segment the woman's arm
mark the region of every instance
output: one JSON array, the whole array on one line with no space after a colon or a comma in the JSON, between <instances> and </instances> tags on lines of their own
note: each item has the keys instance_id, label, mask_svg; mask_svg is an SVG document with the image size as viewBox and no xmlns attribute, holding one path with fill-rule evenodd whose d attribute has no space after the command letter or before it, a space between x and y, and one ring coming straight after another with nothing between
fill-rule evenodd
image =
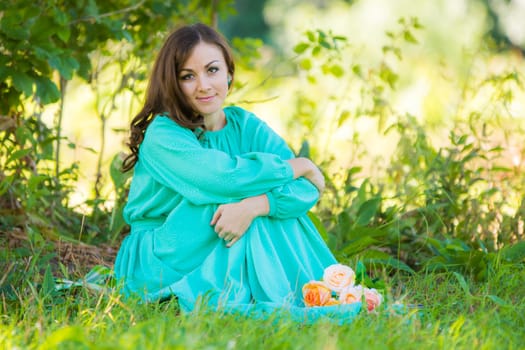
<instances>
[{"instance_id":1,"label":"woman's arm","mask_svg":"<svg viewBox=\"0 0 525 350\"><path fill-rule=\"evenodd\" d=\"M308 179L317 189L321 194L324 190L325 186L325 181L324 177L322 173L312 161L307 158L301 158L294 158L288 160L294 172L294 179L301 177Z\"/></svg>"},{"instance_id":2,"label":"woman's arm","mask_svg":"<svg viewBox=\"0 0 525 350\"><path fill-rule=\"evenodd\" d=\"M255 218L261 216L266 216L269 211L269 202L265 194L247 198L237 203L225 204L220 205L216 211L210 223L214 228L219 237L225 240L227 247L231 247L235 243L242 237Z\"/></svg>"},{"instance_id":3,"label":"woman's arm","mask_svg":"<svg viewBox=\"0 0 525 350\"><path fill-rule=\"evenodd\" d=\"M250 149L252 151L265 152L277 155L283 159L287 159L293 166L297 161L300 169L294 169L294 171L303 170L302 174L297 176L295 180L279 186L266 193L270 204L270 211L268 216L278 218L290 218L302 216L308 212L317 202L321 193L324 189L324 176L315 164L306 158L295 158L294 154L283 138L280 136L263 121L252 115L253 126L250 139L253 140Z\"/></svg>"},{"instance_id":4,"label":"woman's arm","mask_svg":"<svg viewBox=\"0 0 525 350\"><path fill-rule=\"evenodd\" d=\"M242 237L255 218L261 216L267 216L270 211L270 202L269 198L274 198L267 194L249 197L235 203L223 204L218 207L210 223L219 237L225 240L227 247L231 247L235 243ZM305 158L296 158L289 161L294 171L294 178L305 176L311 176L315 177L315 171L317 169L312 162ZM320 187L324 187L324 180L321 174L321 179L312 181L318 181Z\"/></svg>"},{"instance_id":5,"label":"woman's arm","mask_svg":"<svg viewBox=\"0 0 525 350\"><path fill-rule=\"evenodd\" d=\"M260 195L293 180L295 176L301 176L308 173L308 167L305 162L300 161L293 164L282 159L278 155L260 152L252 152L237 156L231 156L224 152L212 149L203 148L190 130L181 127L166 117L156 117L147 129L145 138L139 149L139 165L159 183L179 193L194 204L229 203L242 200L243 198Z\"/></svg>"}]
</instances>

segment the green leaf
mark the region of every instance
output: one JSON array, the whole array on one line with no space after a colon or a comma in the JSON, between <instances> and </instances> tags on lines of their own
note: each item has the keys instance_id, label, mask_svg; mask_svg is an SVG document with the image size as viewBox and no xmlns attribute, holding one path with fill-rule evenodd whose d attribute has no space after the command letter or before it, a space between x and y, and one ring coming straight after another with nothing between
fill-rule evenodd
<instances>
[{"instance_id":1,"label":"green leaf","mask_svg":"<svg viewBox=\"0 0 525 350\"><path fill-rule=\"evenodd\" d=\"M302 54L303 53L308 49L310 45L306 43L300 43L296 45L293 50L298 54Z\"/></svg>"},{"instance_id":2,"label":"green leaf","mask_svg":"<svg viewBox=\"0 0 525 350\"><path fill-rule=\"evenodd\" d=\"M88 56L89 55L78 55L77 54L76 59L79 64L79 68L78 69L77 74L85 80L89 82L91 70L91 62Z\"/></svg>"},{"instance_id":3,"label":"green leaf","mask_svg":"<svg viewBox=\"0 0 525 350\"><path fill-rule=\"evenodd\" d=\"M107 279L112 276L111 269L105 266L99 265L97 265L92 268L86 275L84 279L85 282L87 283L104 284Z\"/></svg>"},{"instance_id":4,"label":"green leaf","mask_svg":"<svg viewBox=\"0 0 525 350\"><path fill-rule=\"evenodd\" d=\"M51 270L50 265L47 265L47 267L45 271L44 278L42 286L42 292L44 296L45 296L49 295L55 291L55 283Z\"/></svg>"},{"instance_id":5,"label":"green leaf","mask_svg":"<svg viewBox=\"0 0 525 350\"><path fill-rule=\"evenodd\" d=\"M349 213L347 211L343 211L337 215L337 230L338 235L343 237L347 236L351 228L351 221Z\"/></svg>"},{"instance_id":6,"label":"green leaf","mask_svg":"<svg viewBox=\"0 0 525 350\"><path fill-rule=\"evenodd\" d=\"M318 42L320 43L324 41L326 41L327 35L324 31L320 30L317 30L318 36Z\"/></svg>"},{"instance_id":7,"label":"green leaf","mask_svg":"<svg viewBox=\"0 0 525 350\"><path fill-rule=\"evenodd\" d=\"M124 204L119 201L113 208L109 225L109 228L111 236L110 242L115 242L115 241L122 230L128 223L124 220L123 214Z\"/></svg>"},{"instance_id":8,"label":"green leaf","mask_svg":"<svg viewBox=\"0 0 525 350\"><path fill-rule=\"evenodd\" d=\"M418 42L411 32L407 30L406 29L403 33L404 40L410 43L417 44Z\"/></svg>"},{"instance_id":9,"label":"green leaf","mask_svg":"<svg viewBox=\"0 0 525 350\"><path fill-rule=\"evenodd\" d=\"M379 74L379 77L385 82L392 88L394 88L396 83L399 78L399 76L395 73L392 70L388 65L384 64L382 64Z\"/></svg>"},{"instance_id":10,"label":"green leaf","mask_svg":"<svg viewBox=\"0 0 525 350\"><path fill-rule=\"evenodd\" d=\"M345 255L350 256L354 255L366 249L372 245L376 244L378 241L375 239L369 236L364 236L348 244L341 250Z\"/></svg>"},{"instance_id":11,"label":"green leaf","mask_svg":"<svg viewBox=\"0 0 525 350\"><path fill-rule=\"evenodd\" d=\"M49 59L49 64L54 68L59 71L60 75L67 80L71 80L74 72L76 70L79 68L79 63L72 57L66 57L54 56Z\"/></svg>"},{"instance_id":12,"label":"green leaf","mask_svg":"<svg viewBox=\"0 0 525 350\"><path fill-rule=\"evenodd\" d=\"M322 72L322 73L326 75L326 74L330 74L330 72L331 66L327 63L326 63L321 66Z\"/></svg>"},{"instance_id":13,"label":"green leaf","mask_svg":"<svg viewBox=\"0 0 525 350\"><path fill-rule=\"evenodd\" d=\"M304 140L301 145L301 147L297 155L297 157L301 157L310 158L310 146L308 141L306 140Z\"/></svg>"},{"instance_id":14,"label":"green leaf","mask_svg":"<svg viewBox=\"0 0 525 350\"><path fill-rule=\"evenodd\" d=\"M359 260L356 265L355 271L356 275L366 275L366 268L364 264Z\"/></svg>"},{"instance_id":15,"label":"green leaf","mask_svg":"<svg viewBox=\"0 0 525 350\"><path fill-rule=\"evenodd\" d=\"M41 44L45 43L49 44L51 36L54 34L57 29L55 22L49 17L43 16L39 16L36 20L31 28L31 41L39 48ZM58 30L62 29L59 26Z\"/></svg>"},{"instance_id":16,"label":"green leaf","mask_svg":"<svg viewBox=\"0 0 525 350\"><path fill-rule=\"evenodd\" d=\"M504 300L497 296L493 295L486 295L485 297L491 300L498 305L505 307L508 307L512 305L508 305L510 304L504 301Z\"/></svg>"},{"instance_id":17,"label":"green leaf","mask_svg":"<svg viewBox=\"0 0 525 350\"><path fill-rule=\"evenodd\" d=\"M331 47L330 43L323 39L324 40L320 40L319 44L323 47L327 49L331 49Z\"/></svg>"},{"instance_id":18,"label":"green leaf","mask_svg":"<svg viewBox=\"0 0 525 350\"><path fill-rule=\"evenodd\" d=\"M421 29L425 27L424 26L420 24L419 19L417 17L413 17L411 22L412 22L413 27L417 29Z\"/></svg>"},{"instance_id":19,"label":"green leaf","mask_svg":"<svg viewBox=\"0 0 525 350\"><path fill-rule=\"evenodd\" d=\"M122 155L119 153L114 156L110 165L110 176L117 193L124 188L127 181L131 178L132 174L131 172L122 172Z\"/></svg>"},{"instance_id":20,"label":"green leaf","mask_svg":"<svg viewBox=\"0 0 525 350\"><path fill-rule=\"evenodd\" d=\"M317 215L310 211L307 214L310 219L316 228L319 232L321 236L325 242L328 241L328 234L326 230L326 229Z\"/></svg>"},{"instance_id":21,"label":"green leaf","mask_svg":"<svg viewBox=\"0 0 525 350\"><path fill-rule=\"evenodd\" d=\"M70 280L64 279L57 279L55 289L58 291L68 289L75 287L84 287L94 291L102 291L106 289L109 284L110 288L114 282L112 279L113 275L112 270L105 266L97 265L90 270L83 279L80 279L74 282Z\"/></svg>"},{"instance_id":22,"label":"green leaf","mask_svg":"<svg viewBox=\"0 0 525 350\"><path fill-rule=\"evenodd\" d=\"M47 104L55 102L60 99L60 93L57 87L49 78L45 77L37 77L36 81L37 87L36 94L40 99L42 104Z\"/></svg>"},{"instance_id":23,"label":"green leaf","mask_svg":"<svg viewBox=\"0 0 525 350\"><path fill-rule=\"evenodd\" d=\"M330 67L330 73L336 77L340 78L341 77L344 75L344 69L339 65L335 64Z\"/></svg>"},{"instance_id":24,"label":"green leaf","mask_svg":"<svg viewBox=\"0 0 525 350\"><path fill-rule=\"evenodd\" d=\"M517 263L521 262L525 260L525 241L521 241L512 245L503 247L499 252L500 253L502 258L507 262Z\"/></svg>"},{"instance_id":25,"label":"green leaf","mask_svg":"<svg viewBox=\"0 0 525 350\"><path fill-rule=\"evenodd\" d=\"M99 13L99 9L95 0L89 0L87 1L87 5L85 8L85 12L88 16L97 17L98 17ZM95 19L96 21L100 21L100 19L96 18Z\"/></svg>"},{"instance_id":26,"label":"green leaf","mask_svg":"<svg viewBox=\"0 0 525 350\"><path fill-rule=\"evenodd\" d=\"M314 75L309 74L307 77L308 82L312 84L314 84L318 81L317 80Z\"/></svg>"},{"instance_id":27,"label":"green leaf","mask_svg":"<svg viewBox=\"0 0 525 350\"><path fill-rule=\"evenodd\" d=\"M452 272L452 273L455 277L459 283L465 294L465 295L469 296L473 296L472 295L469 289L468 285L466 281L462 275L456 272Z\"/></svg>"},{"instance_id":28,"label":"green leaf","mask_svg":"<svg viewBox=\"0 0 525 350\"><path fill-rule=\"evenodd\" d=\"M18 91L22 92L27 96L31 96L33 91L33 81L29 75L25 73L17 71L12 71L11 74L13 80L13 84Z\"/></svg>"},{"instance_id":29,"label":"green leaf","mask_svg":"<svg viewBox=\"0 0 525 350\"><path fill-rule=\"evenodd\" d=\"M338 119L338 127L341 127L344 123L351 115L351 113L347 110L346 109L342 111L341 114Z\"/></svg>"},{"instance_id":30,"label":"green leaf","mask_svg":"<svg viewBox=\"0 0 525 350\"><path fill-rule=\"evenodd\" d=\"M404 271L412 274L416 272L413 269L403 262L391 256L387 253L373 249L370 249L363 252L360 256L361 260L368 265L377 265L394 268L395 269Z\"/></svg>"},{"instance_id":31,"label":"green leaf","mask_svg":"<svg viewBox=\"0 0 525 350\"><path fill-rule=\"evenodd\" d=\"M71 31L70 33L69 27L59 27L56 32L57 36L65 43L67 43L70 37Z\"/></svg>"},{"instance_id":32,"label":"green leaf","mask_svg":"<svg viewBox=\"0 0 525 350\"><path fill-rule=\"evenodd\" d=\"M316 37L314 33L315 32L310 31L307 31L306 34L307 36L309 41L314 42L316 41Z\"/></svg>"},{"instance_id":33,"label":"green leaf","mask_svg":"<svg viewBox=\"0 0 525 350\"><path fill-rule=\"evenodd\" d=\"M31 153L32 149L21 149L11 153L5 163L6 165L13 161L18 160L24 157L30 153Z\"/></svg>"},{"instance_id":34,"label":"green leaf","mask_svg":"<svg viewBox=\"0 0 525 350\"><path fill-rule=\"evenodd\" d=\"M54 7L53 10L53 17L56 23L63 27L69 26L68 25L68 17L66 13L62 11L57 7Z\"/></svg>"},{"instance_id":35,"label":"green leaf","mask_svg":"<svg viewBox=\"0 0 525 350\"><path fill-rule=\"evenodd\" d=\"M382 239L387 239L389 234L388 230L377 227L355 226L350 230L346 233L348 239L352 240L360 238L365 236L377 238Z\"/></svg>"},{"instance_id":36,"label":"green leaf","mask_svg":"<svg viewBox=\"0 0 525 350\"><path fill-rule=\"evenodd\" d=\"M15 17L11 17L12 12L7 11L7 12L3 14L4 16L0 18L0 32L2 32L9 38L20 41L27 40L30 34L29 26L23 24L20 19Z\"/></svg>"},{"instance_id":37,"label":"green leaf","mask_svg":"<svg viewBox=\"0 0 525 350\"><path fill-rule=\"evenodd\" d=\"M371 280L366 271L366 267L365 266L361 260L359 260L356 265L355 272L356 277L355 282L356 285L362 284L364 281L369 280Z\"/></svg>"},{"instance_id":38,"label":"green leaf","mask_svg":"<svg viewBox=\"0 0 525 350\"><path fill-rule=\"evenodd\" d=\"M312 68L312 63L310 59L306 58L303 58L299 63L300 67L303 69L308 71L309 70Z\"/></svg>"},{"instance_id":39,"label":"green leaf","mask_svg":"<svg viewBox=\"0 0 525 350\"><path fill-rule=\"evenodd\" d=\"M362 69L360 65L357 64L352 66L352 70L354 74L361 77L362 75Z\"/></svg>"},{"instance_id":40,"label":"green leaf","mask_svg":"<svg viewBox=\"0 0 525 350\"><path fill-rule=\"evenodd\" d=\"M390 267L399 270L407 272L411 274L415 274L415 271L403 262L397 259L392 257L389 257L385 259L373 258L363 258L363 262L370 264L381 265L379 266Z\"/></svg>"},{"instance_id":41,"label":"green leaf","mask_svg":"<svg viewBox=\"0 0 525 350\"><path fill-rule=\"evenodd\" d=\"M378 211L381 201L381 197L376 197L366 201L360 206L358 210L356 224L360 226L365 226L370 223L370 222Z\"/></svg>"},{"instance_id":42,"label":"green leaf","mask_svg":"<svg viewBox=\"0 0 525 350\"><path fill-rule=\"evenodd\" d=\"M433 256L425 262L425 267L430 271L446 271L447 269L446 263L447 263L446 259L442 256Z\"/></svg>"}]
</instances>

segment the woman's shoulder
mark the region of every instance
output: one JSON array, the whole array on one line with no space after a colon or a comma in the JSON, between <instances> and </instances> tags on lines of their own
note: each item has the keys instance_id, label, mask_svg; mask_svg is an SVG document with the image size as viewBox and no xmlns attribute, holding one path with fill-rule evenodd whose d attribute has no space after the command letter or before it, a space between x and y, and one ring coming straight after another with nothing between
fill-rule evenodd
<instances>
[{"instance_id":1,"label":"woman's shoulder","mask_svg":"<svg viewBox=\"0 0 525 350\"><path fill-rule=\"evenodd\" d=\"M148 127L148 129L160 129L175 130L186 131L191 133L191 130L180 125L175 121L165 114L156 114Z\"/></svg>"},{"instance_id":2,"label":"woman's shoulder","mask_svg":"<svg viewBox=\"0 0 525 350\"><path fill-rule=\"evenodd\" d=\"M164 136L172 138L175 133L179 136L194 136L191 130L183 127L173 120L166 115L162 114L157 114L148 126L145 135L145 139L158 139Z\"/></svg>"}]
</instances>

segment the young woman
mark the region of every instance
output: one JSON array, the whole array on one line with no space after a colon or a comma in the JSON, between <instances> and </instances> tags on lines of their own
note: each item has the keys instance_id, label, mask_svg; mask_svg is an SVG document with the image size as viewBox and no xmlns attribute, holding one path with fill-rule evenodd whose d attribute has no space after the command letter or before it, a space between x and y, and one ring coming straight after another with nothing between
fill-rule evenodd
<instances>
[{"instance_id":1,"label":"young woman","mask_svg":"<svg viewBox=\"0 0 525 350\"><path fill-rule=\"evenodd\" d=\"M223 105L234 77L234 64L229 46L223 37L213 29L203 24L183 26L169 35L158 55L151 75L144 106L131 123L130 154L124 162L124 170L135 170L124 215L132 230L122 243L115 264L115 273L126 295L137 294L148 302L176 295L183 311L191 311L199 301L215 309L234 310L270 310L284 308L301 317L309 313L302 300L302 286L309 281L321 278L324 268L337 262L305 213L315 204L324 186L324 179L318 168L307 158L295 158L285 141L264 122L251 113L239 107Z\"/></svg>"}]
</instances>

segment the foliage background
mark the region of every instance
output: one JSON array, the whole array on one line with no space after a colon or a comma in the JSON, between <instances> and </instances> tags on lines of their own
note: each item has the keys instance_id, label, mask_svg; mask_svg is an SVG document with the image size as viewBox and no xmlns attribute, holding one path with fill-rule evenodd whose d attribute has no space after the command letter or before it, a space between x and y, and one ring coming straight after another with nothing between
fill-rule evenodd
<instances>
[{"instance_id":1,"label":"foliage background","mask_svg":"<svg viewBox=\"0 0 525 350\"><path fill-rule=\"evenodd\" d=\"M64 257L90 254L92 247L104 247L92 255L109 253L102 263L111 266L116 247L128 229L121 216L130 177L118 171L129 122L140 106L149 69L164 35L178 24L200 20L222 29L234 46L238 65L236 85L228 100L252 110L284 136L298 154L309 156L324 169L329 187L310 215L341 262L361 260L373 274L413 273L417 271L452 271L483 281L504 264L522 264L525 256L523 187L524 147L524 48L523 1L448 0L419 2L405 0L327 1L270 0L257 2L206 0L167 2L156 0L128 1L18 1L0 4L0 224L2 291L11 298L26 273L37 272L36 282L44 279L43 270L51 261L54 275L85 272L92 262L73 264Z\"/></svg>"}]
</instances>

